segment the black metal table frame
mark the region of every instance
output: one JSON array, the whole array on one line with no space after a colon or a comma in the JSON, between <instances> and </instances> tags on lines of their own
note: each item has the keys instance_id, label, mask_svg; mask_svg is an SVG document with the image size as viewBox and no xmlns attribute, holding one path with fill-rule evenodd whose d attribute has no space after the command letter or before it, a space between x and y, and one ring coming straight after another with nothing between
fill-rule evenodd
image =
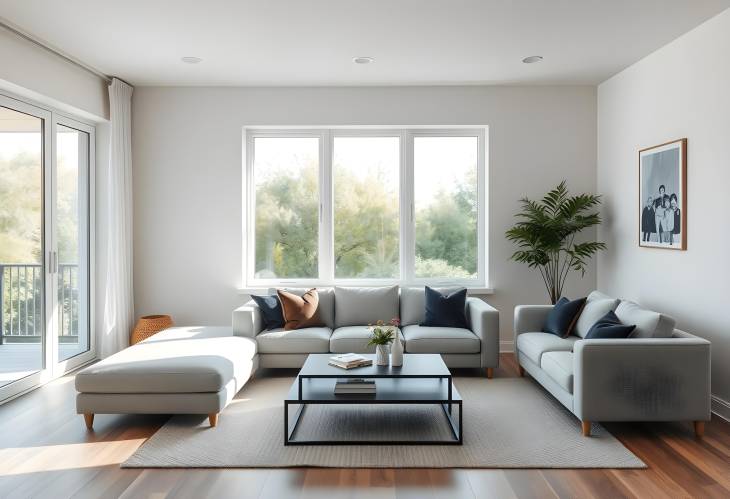
<instances>
[{"instance_id":1,"label":"black metal table frame","mask_svg":"<svg viewBox=\"0 0 730 499\"><path fill-rule=\"evenodd\" d=\"M300 375L297 380L298 386L298 400L284 400L284 446L297 445L463 445L463 407L461 399L453 399L453 381L451 375L362 375L363 378L433 379L446 379L448 383L446 400L378 400L346 395L340 400L303 400L302 378L335 379L343 376L325 375ZM292 440L300 420L308 405L328 405L330 404L340 405L345 404L386 404L431 405L436 404L441 406L453 436L453 440L305 440ZM289 405L298 405L297 409L293 416L293 422L289 421ZM458 425L451 412L454 405L458 405Z\"/></svg>"}]
</instances>

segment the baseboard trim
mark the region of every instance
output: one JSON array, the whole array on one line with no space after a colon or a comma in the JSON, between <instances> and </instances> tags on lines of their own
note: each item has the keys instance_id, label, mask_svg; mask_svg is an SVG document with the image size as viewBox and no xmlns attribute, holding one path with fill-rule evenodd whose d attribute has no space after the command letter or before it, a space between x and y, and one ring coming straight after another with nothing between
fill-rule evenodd
<instances>
[{"instance_id":1,"label":"baseboard trim","mask_svg":"<svg viewBox=\"0 0 730 499\"><path fill-rule=\"evenodd\" d=\"M514 342L511 340L501 340L500 343L500 353L513 353L514 351Z\"/></svg>"},{"instance_id":2,"label":"baseboard trim","mask_svg":"<svg viewBox=\"0 0 730 499\"><path fill-rule=\"evenodd\" d=\"M713 395L711 397L711 409L712 413L725 420L730 422L730 402L724 400L717 396Z\"/></svg>"}]
</instances>

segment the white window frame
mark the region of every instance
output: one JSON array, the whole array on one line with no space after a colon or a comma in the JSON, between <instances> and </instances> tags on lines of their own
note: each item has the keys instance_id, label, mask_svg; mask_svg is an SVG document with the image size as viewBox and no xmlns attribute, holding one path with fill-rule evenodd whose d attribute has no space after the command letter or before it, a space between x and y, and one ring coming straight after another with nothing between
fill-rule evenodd
<instances>
[{"instance_id":1,"label":"white window frame","mask_svg":"<svg viewBox=\"0 0 730 499\"><path fill-rule=\"evenodd\" d=\"M405 127L246 127L243 131L243 218L242 230L243 238L242 277L243 287L238 291L247 294L283 286L289 287L366 286L378 286L396 284L403 286L464 286L474 293L491 293L488 283L488 194L487 153L488 127ZM332 162L334 142L334 137L399 137L400 149L399 195L400 247L399 278L336 279L334 273L334 216ZM313 137L319 139L319 193L318 278L294 279L265 279L255 278L255 190L254 173L255 139L269 137ZM415 179L413 149L415 137L476 137L478 141L477 168L477 235L479 247L477 265L477 277L473 279L435 278L418 278L414 275L415 255L415 221L414 188Z\"/></svg>"}]
</instances>

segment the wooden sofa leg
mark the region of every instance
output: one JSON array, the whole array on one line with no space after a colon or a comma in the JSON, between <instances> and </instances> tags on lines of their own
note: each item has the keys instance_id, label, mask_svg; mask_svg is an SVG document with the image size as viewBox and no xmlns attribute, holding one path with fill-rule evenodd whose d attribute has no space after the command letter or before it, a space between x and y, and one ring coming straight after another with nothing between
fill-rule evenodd
<instances>
[{"instance_id":1,"label":"wooden sofa leg","mask_svg":"<svg viewBox=\"0 0 730 499\"><path fill-rule=\"evenodd\" d=\"M211 427L216 427L218 422L218 418L219 414L217 413L210 413L208 416L209 422Z\"/></svg>"},{"instance_id":2,"label":"wooden sofa leg","mask_svg":"<svg viewBox=\"0 0 730 499\"><path fill-rule=\"evenodd\" d=\"M525 373L525 371L523 367L522 366L518 366L518 370L519 374L520 377L524 377Z\"/></svg>"},{"instance_id":3,"label":"wooden sofa leg","mask_svg":"<svg viewBox=\"0 0 730 499\"><path fill-rule=\"evenodd\" d=\"M494 369L490 367L489 367L487 368L486 369L486 375L488 379L492 379L493 377L493 373Z\"/></svg>"},{"instance_id":4,"label":"wooden sofa leg","mask_svg":"<svg viewBox=\"0 0 730 499\"><path fill-rule=\"evenodd\" d=\"M587 437L591 435L591 422L589 421L582 421L582 434Z\"/></svg>"},{"instance_id":5,"label":"wooden sofa leg","mask_svg":"<svg viewBox=\"0 0 730 499\"><path fill-rule=\"evenodd\" d=\"M83 413L85 424L88 430L92 430L93 429L94 415L93 413Z\"/></svg>"},{"instance_id":6,"label":"wooden sofa leg","mask_svg":"<svg viewBox=\"0 0 730 499\"><path fill-rule=\"evenodd\" d=\"M704 435L705 426L705 422L703 421L694 421L694 428L695 436L698 438L702 438Z\"/></svg>"}]
</instances>

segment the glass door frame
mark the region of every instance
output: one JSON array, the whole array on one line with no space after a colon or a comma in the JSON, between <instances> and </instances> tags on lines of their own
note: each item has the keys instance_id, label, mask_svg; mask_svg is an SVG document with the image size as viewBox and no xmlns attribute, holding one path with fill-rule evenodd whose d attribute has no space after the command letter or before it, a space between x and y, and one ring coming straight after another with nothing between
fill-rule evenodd
<instances>
[{"instance_id":1,"label":"glass door frame","mask_svg":"<svg viewBox=\"0 0 730 499\"><path fill-rule=\"evenodd\" d=\"M52 332L51 346L53 373L54 378L89 362L96 358L96 341L93 333L94 287L94 211L93 207L95 158L95 128L87 124L59 113L54 113L54 118L52 124L53 149L52 160L53 164L52 171L53 175L51 192L54 199L50 209L53 222L51 226L52 236L52 247L55 254L55 270L52 274L53 282L51 297L53 303L52 308ZM61 326L59 323L58 304L58 249L56 201L55 196L58 192L57 181L57 133L59 125L88 134L88 160L84 165L80 165L79 176L85 179L86 193L79 193L79 203L81 203L81 195L85 194L87 210L86 217L86 239L79 241L79 248L83 244L86 248L87 261L83 262L79 258L79 276L81 276L81 265L87 265L87 289L88 299L86 319L88 321L87 332L89 339L87 350L64 360L59 360L60 349L58 332Z\"/></svg>"},{"instance_id":2,"label":"glass door frame","mask_svg":"<svg viewBox=\"0 0 730 499\"><path fill-rule=\"evenodd\" d=\"M43 105L16 96L0 89L0 106L41 119L43 124L42 131L42 227L43 239L41 243L43 257L42 266L44 289L42 316L44 328L41 344L43 366L39 371L0 387L0 404L96 359L96 336L94 332L95 250L95 127L93 123L82 121ZM58 246L56 230L56 210L55 203L57 168L56 145L56 133L58 124L89 134L89 160L85 166L87 179L87 240L82 242L88 247L88 312L89 350L59 362L58 317L58 273L52 271L57 262Z\"/></svg>"}]
</instances>

